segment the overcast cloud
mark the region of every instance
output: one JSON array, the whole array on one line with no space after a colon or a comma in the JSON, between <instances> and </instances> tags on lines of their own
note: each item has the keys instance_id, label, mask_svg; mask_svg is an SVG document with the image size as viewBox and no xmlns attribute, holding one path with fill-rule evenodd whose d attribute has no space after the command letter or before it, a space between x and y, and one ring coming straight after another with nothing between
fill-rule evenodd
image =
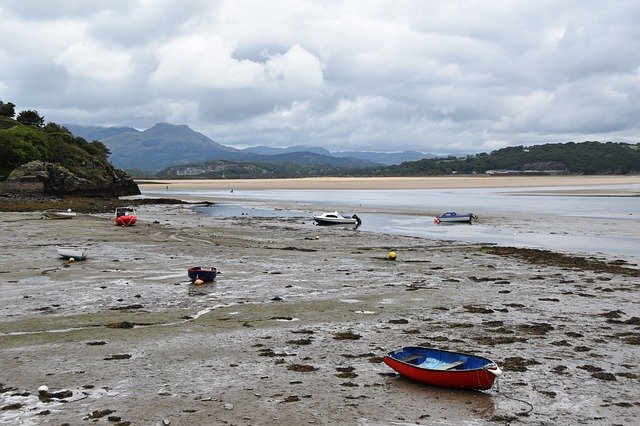
<instances>
[{"instance_id":1,"label":"overcast cloud","mask_svg":"<svg viewBox=\"0 0 640 426\"><path fill-rule=\"evenodd\" d=\"M16 103L16 110L37 109L46 121L87 125L131 126L143 130L158 122L185 124L222 144L239 147L262 145L283 147L298 144L321 146L331 150L397 151L407 149L443 154L490 151L504 146L591 140L639 143L640 130L640 1L605 1L593 0L557 1L390 1L328 1L94 0L0 0L0 101Z\"/></svg>"}]
</instances>

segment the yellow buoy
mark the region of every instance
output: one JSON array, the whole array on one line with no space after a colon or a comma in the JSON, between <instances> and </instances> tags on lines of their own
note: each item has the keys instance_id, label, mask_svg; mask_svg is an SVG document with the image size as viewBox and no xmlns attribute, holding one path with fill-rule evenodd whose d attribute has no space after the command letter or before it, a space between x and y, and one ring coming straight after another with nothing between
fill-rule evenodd
<instances>
[{"instance_id":1,"label":"yellow buoy","mask_svg":"<svg viewBox=\"0 0 640 426\"><path fill-rule=\"evenodd\" d=\"M194 283L196 285L201 285L205 282L201 279L199 278L195 280Z\"/></svg>"},{"instance_id":2,"label":"yellow buoy","mask_svg":"<svg viewBox=\"0 0 640 426\"><path fill-rule=\"evenodd\" d=\"M316 240L319 240L320 238L319 234L318 236L317 234L315 237Z\"/></svg>"},{"instance_id":3,"label":"yellow buoy","mask_svg":"<svg viewBox=\"0 0 640 426\"><path fill-rule=\"evenodd\" d=\"M75 259L72 257L71 257L67 260L70 262L75 262Z\"/></svg>"},{"instance_id":4,"label":"yellow buoy","mask_svg":"<svg viewBox=\"0 0 640 426\"><path fill-rule=\"evenodd\" d=\"M396 260L397 256L396 252L394 251L389 251L387 255L387 259L390 260Z\"/></svg>"}]
</instances>

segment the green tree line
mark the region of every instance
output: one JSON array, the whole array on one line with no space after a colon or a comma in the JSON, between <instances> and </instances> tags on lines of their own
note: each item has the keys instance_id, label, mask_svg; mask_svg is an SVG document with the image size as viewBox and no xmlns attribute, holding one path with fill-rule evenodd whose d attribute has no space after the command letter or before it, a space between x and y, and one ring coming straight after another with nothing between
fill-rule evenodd
<instances>
[{"instance_id":1,"label":"green tree line","mask_svg":"<svg viewBox=\"0 0 640 426\"><path fill-rule=\"evenodd\" d=\"M104 171L112 167L108 161L109 151L103 143L99 141L88 142L82 138L73 136L71 132L64 127L51 122L44 125L44 118L39 115L37 111L29 110L20 112L14 120L15 106L11 103L0 102L0 176L6 178L11 171L20 165L36 160L60 164L78 176L94 181L100 178Z\"/></svg>"}]
</instances>

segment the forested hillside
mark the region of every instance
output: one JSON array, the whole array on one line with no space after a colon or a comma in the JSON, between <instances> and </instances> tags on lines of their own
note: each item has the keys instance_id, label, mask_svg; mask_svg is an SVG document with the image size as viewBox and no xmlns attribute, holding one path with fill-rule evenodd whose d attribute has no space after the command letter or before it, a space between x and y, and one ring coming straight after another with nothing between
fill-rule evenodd
<instances>
[{"instance_id":1,"label":"forested hillside","mask_svg":"<svg viewBox=\"0 0 640 426\"><path fill-rule=\"evenodd\" d=\"M65 128L54 123L49 123L41 127L21 124L17 121L4 117L0 117L0 176L7 177L12 170L23 164L36 160L60 164L76 175L89 179L97 177L103 172L105 167L110 167L107 158L109 151L100 141L88 142L80 137L75 137Z\"/></svg>"},{"instance_id":2,"label":"forested hillside","mask_svg":"<svg viewBox=\"0 0 640 426\"><path fill-rule=\"evenodd\" d=\"M537 145L526 147L521 146L505 148L491 152L463 157L447 157L408 162L378 170L377 174L388 176L424 176L433 175L485 173L489 171L542 172L560 171L571 174L627 174L640 172L640 144L633 145L621 143L579 142Z\"/></svg>"},{"instance_id":3,"label":"forested hillside","mask_svg":"<svg viewBox=\"0 0 640 426\"><path fill-rule=\"evenodd\" d=\"M15 112L12 104L0 102L0 181L7 179L14 181L22 180L28 176L43 183L45 193L61 195L111 196L130 195L139 193L137 186L125 172L114 168L108 160L109 150L99 141L88 142L82 138L73 136L69 130L52 122L44 124L44 118L35 111L22 111L14 120Z\"/></svg>"}]
</instances>

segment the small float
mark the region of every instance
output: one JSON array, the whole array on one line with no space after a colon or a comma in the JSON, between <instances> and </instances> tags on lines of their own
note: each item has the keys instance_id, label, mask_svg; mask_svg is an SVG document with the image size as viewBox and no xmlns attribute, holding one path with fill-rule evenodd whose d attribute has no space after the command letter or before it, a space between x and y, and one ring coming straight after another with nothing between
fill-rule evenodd
<instances>
[{"instance_id":1,"label":"small float","mask_svg":"<svg viewBox=\"0 0 640 426\"><path fill-rule=\"evenodd\" d=\"M114 221L116 225L121 226L130 226L134 225L137 221L137 216L135 208L127 206L128 207L117 207L115 211L115 217Z\"/></svg>"},{"instance_id":2,"label":"small float","mask_svg":"<svg viewBox=\"0 0 640 426\"><path fill-rule=\"evenodd\" d=\"M486 390L492 387L496 378L500 376L502 372L495 362L487 358L469 354L416 346L410 346L395 350L385 355L383 362L403 376L429 385L441 387Z\"/></svg>"}]
</instances>

